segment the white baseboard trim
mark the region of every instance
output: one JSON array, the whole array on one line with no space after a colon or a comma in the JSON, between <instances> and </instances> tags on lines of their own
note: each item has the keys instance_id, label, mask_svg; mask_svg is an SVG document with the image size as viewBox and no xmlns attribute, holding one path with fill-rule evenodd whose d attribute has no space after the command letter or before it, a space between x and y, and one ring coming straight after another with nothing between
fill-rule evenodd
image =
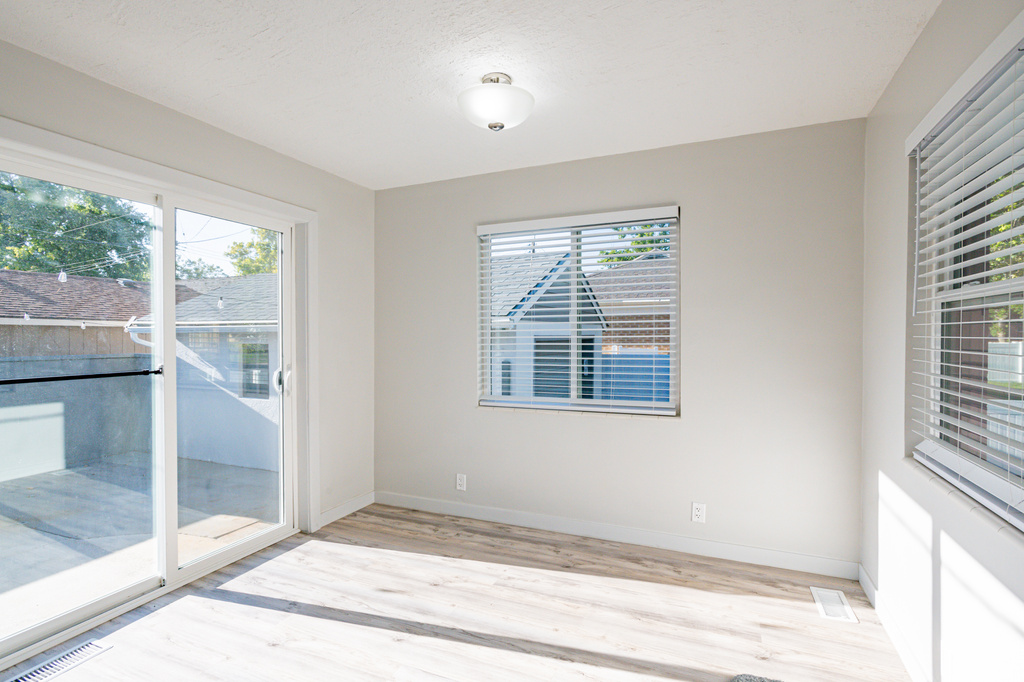
<instances>
[{"instance_id":1,"label":"white baseboard trim","mask_svg":"<svg viewBox=\"0 0 1024 682\"><path fill-rule=\"evenodd\" d=\"M329 510L322 512L320 516L318 529L374 503L375 499L375 494L373 491L349 500Z\"/></svg>"},{"instance_id":2,"label":"white baseboard trim","mask_svg":"<svg viewBox=\"0 0 1024 682\"><path fill-rule=\"evenodd\" d=\"M929 668L922 664L915 655L914 650L901 630L896 624L896 620L889 613L885 605L884 596L876 592L876 611L883 627L913 682L932 682L933 678Z\"/></svg>"},{"instance_id":3,"label":"white baseboard trim","mask_svg":"<svg viewBox=\"0 0 1024 682\"><path fill-rule=\"evenodd\" d=\"M858 578L859 565L855 562L688 537L675 534L557 516L505 509L382 491L376 491L375 502L406 508L465 517L606 540L673 550L703 556L732 560L759 565L801 571L854 580Z\"/></svg>"},{"instance_id":4,"label":"white baseboard trim","mask_svg":"<svg viewBox=\"0 0 1024 682\"><path fill-rule=\"evenodd\" d=\"M877 588L874 582L864 568L863 565L858 565L858 580L868 599L872 606L876 607L876 598Z\"/></svg>"}]
</instances>

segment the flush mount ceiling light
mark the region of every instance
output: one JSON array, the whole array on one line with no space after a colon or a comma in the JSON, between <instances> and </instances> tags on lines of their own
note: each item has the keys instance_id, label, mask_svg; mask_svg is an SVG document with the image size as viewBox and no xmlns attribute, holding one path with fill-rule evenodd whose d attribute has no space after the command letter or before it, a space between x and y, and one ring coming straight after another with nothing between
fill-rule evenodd
<instances>
[{"instance_id":1,"label":"flush mount ceiling light","mask_svg":"<svg viewBox=\"0 0 1024 682\"><path fill-rule=\"evenodd\" d=\"M481 80L481 84L469 88L461 93L458 98L459 107L468 120L475 125L497 131L519 125L528 117L534 105L534 98L529 92L511 84L511 79L507 74L496 72L485 75Z\"/></svg>"}]
</instances>

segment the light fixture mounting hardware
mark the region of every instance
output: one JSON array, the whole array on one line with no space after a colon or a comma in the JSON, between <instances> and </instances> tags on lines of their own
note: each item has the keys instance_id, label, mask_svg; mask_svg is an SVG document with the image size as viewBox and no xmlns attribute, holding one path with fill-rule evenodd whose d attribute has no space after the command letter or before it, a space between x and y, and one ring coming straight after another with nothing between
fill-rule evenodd
<instances>
[{"instance_id":1,"label":"light fixture mounting hardware","mask_svg":"<svg viewBox=\"0 0 1024 682\"><path fill-rule=\"evenodd\" d=\"M504 73L498 72L492 72L485 75L481 78L481 83L500 83L508 85L511 85L511 77Z\"/></svg>"}]
</instances>

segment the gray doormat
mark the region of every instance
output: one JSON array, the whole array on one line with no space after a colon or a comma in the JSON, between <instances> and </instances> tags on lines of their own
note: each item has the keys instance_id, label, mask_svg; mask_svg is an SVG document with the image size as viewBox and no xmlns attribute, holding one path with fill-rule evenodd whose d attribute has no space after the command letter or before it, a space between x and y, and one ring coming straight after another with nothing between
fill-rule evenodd
<instances>
[{"instance_id":1,"label":"gray doormat","mask_svg":"<svg viewBox=\"0 0 1024 682\"><path fill-rule=\"evenodd\" d=\"M741 674L733 678L732 682L782 682L779 680L772 680L768 678L753 675Z\"/></svg>"}]
</instances>

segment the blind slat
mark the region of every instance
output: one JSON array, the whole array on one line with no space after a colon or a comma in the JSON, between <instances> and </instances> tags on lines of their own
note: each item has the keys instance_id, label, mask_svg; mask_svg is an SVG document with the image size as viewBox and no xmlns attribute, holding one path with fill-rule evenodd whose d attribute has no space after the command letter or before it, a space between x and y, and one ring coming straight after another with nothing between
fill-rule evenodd
<instances>
[{"instance_id":1,"label":"blind slat","mask_svg":"<svg viewBox=\"0 0 1024 682\"><path fill-rule=\"evenodd\" d=\"M1019 111L1008 110L1005 114L994 119L996 126L984 125L972 132L968 138L956 145L956 149L935 165L926 164L923 168L921 191L928 194L936 194L935 190L947 185L974 164L982 164L978 167L992 167L990 162L1014 155L1008 154L1002 148L1024 129Z\"/></svg>"},{"instance_id":2,"label":"blind slat","mask_svg":"<svg viewBox=\"0 0 1024 682\"><path fill-rule=\"evenodd\" d=\"M1000 232L984 239L973 241L963 246L958 246L969 238L984 234L993 227L1014 222L1024 214L1024 207L1019 206L1006 213L976 215L971 222L977 223L972 227L950 236L941 241L921 249L921 255L931 254L946 249L950 249L921 262L922 266L951 259L976 249L1006 240L1021 233L1020 227ZM1024 199L1024 193L1014 193L999 202L1001 208L1020 202Z\"/></svg>"},{"instance_id":3,"label":"blind slat","mask_svg":"<svg viewBox=\"0 0 1024 682\"><path fill-rule=\"evenodd\" d=\"M1014 158L1024 149L1024 137L1015 137L994 150L987 156L971 165L969 169L972 173L960 173L946 183L934 189L931 195L919 194L922 218L928 219L971 198L1002 177L1012 172L1016 167L1018 159Z\"/></svg>"},{"instance_id":4,"label":"blind slat","mask_svg":"<svg viewBox=\"0 0 1024 682\"><path fill-rule=\"evenodd\" d=\"M938 423L954 425L959 427L961 433L965 431L976 435L980 440L970 439L966 441L979 448L989 448L1000 457L1011 456L1019 460L1021 456L1005 452L997 448L991 448L985 445L984 441L991 440L1012 450L1024 453L1024 445L1019 441L1012 439L1006 434L988 430L977 424L948 415L921 408L915 408L919 414L938 420ZM1013 425L1013 429L1018 431L1024 428L1020 425Z\"/></svg>"},{"instance_id":5,"label":"blind slat","mask_svg":"<svg viewBox=\"0 0 1024 682\"><path fill-rule=\"evenodd\" d=\"M949 406L948 401L930 400L924 400L923 402L934 407L949 409L953 409L960 414L965 414L992 422L1008 428L1012 428L1020 430L1024 430L1024 405L1008 407L1006 415L998 415L994 416L989 413L983 413L973 409L959 405L955 407ZM1003 416L1020 415L1021 421L1017 422L1006 421ZM920 412L922 408L915 406L911 408ZM931 411L941 415L942 414L932 409Z\"/></svg>"},{"instance_id":6,"label":"blind slat","mask_svg":"<svg viewBox=\"0 0 1024 682\"><path fill-rule=\"evenodd\" d=\"M957 432L947 428L926 422L918 422L924 427L949 438L963 446L983 452L990 457L990 461L994 460L1006 465L1008 467L1016 468L1016 463L1011 461L1007 460L1008 453L1002 451L971 439L965 439ZM964 452L960 456L968 455L968 453Z\"/></svg>"}]
</instances>

